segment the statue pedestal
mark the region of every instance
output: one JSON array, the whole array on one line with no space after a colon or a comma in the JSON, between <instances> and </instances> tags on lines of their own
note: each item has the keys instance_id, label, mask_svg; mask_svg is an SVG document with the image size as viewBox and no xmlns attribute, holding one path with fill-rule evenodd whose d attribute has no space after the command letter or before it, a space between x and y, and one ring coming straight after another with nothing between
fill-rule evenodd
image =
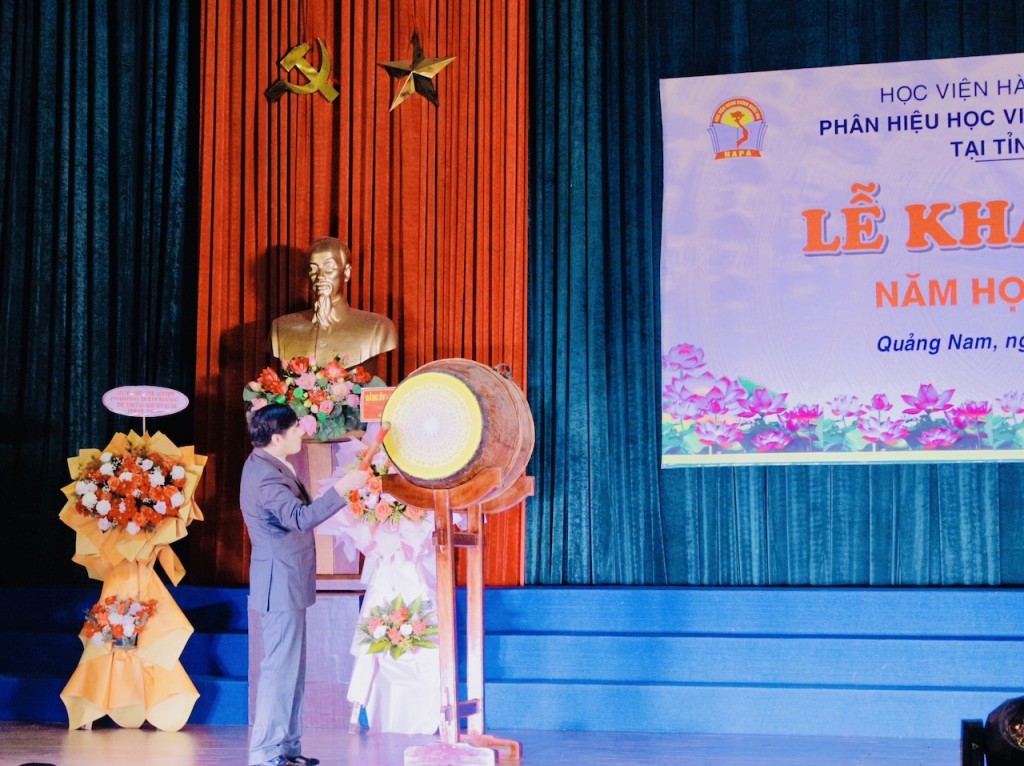
<instances>
[{"instance_id":1,"label":"statue pedestal","mask_svg":"<svg viewBox=\"0 0 1024 766\"><path fill-rule=\"evenodd\" d=\"M362 558L351 546L344 545L341 539L332 535L317 533L315 537L317 586L318 591L351 590L362 590L364 586L360 582ZM349 438L333 441L304 440L301 451L292 457L290 461L295 468L297 475L314 498L323 493L322 484L330 478L341 460L347 464L350 460L343 446L349 443Z\"/></svg>"},{"instance_id":2,"label":"statue pedestal","mask_svg":"<svg viewBox=\"0 0 1024 766\"><path fill-rule=\"evenodd\" d=\"M350 707L347 698L350 677L355 660L350 651L352 638L359 618L359 593L320 593L314 605L307 610L307 663L303 716L304 726L311 728L339 728L349 719ZM249 635L249 725L253 723L255 697L263 654L262 633L258 630L261 614L250 609L248 613L250 626Z\"/></svg>"}]
</instances>

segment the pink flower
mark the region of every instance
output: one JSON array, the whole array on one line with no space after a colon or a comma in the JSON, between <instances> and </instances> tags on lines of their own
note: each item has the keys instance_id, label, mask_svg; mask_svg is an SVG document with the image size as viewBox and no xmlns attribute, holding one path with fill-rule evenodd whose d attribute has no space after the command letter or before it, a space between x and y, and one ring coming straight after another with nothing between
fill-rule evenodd
<instances>
[{"instance_id":1,"label":"pink flower","mask_svg":"<svg viewBox=\"0 0 1024 766\"><path fill-rule=\"evenodd\" d=\"M787 394L774 395L765 388L757 388L749 398L742 398L738 400L738 404L741 408L740 416L749 418L772 415L780 413L785 409L784 404Z\"/></svg>"},{"instance_id":2,"label":"pink flower","mask_svg":"<svg viewBox=\"0 0 1024 766\"><path fill-rule=\"evenodd\" d=\"M698 436L701 443L710 446L718 446L722 448L730 448L743 440L744 434L737 424L718 424L711 422L701 422L694 427L694 431Z\"/></svg>"},{"instance_id":3,"label":"pink flower","mask_svg":"<svg viewBox=\"0 0 1024 766\"><path fill-rule=\"evenodd\" d=\"M700 410L696 403L691 400L692 394L686 387L684 377L675 377L663 390L663 411L682 420L696 420L700 415Z\"/></svg>"},{"instance_id":4,"label":"pink flower","mask_svg":"<svg viewBox=\"0 0 1024 766\"><path fill-rule=\"evenodd\" d=\"M852 417L856 417L864 414L865 410L856 396L841 395L827 403L833 415L843 418Z\"/></svg>"},{"instance_id":5,"label":"pink flower","mask_svg":"<svg viewBox=\"0 0 1024 766\"><path fill-rule=\"evenodd\" d=\"M382 501L377 503L374 509L374 516L378 522L383 523L389 519L393 510L390 504Z\"/></svg>"},{"instance_id":6,"label":"pink flower","mask_svg":"<svg viewBox=\"0 0 1024 766\"><path fill-rule=\"evenodd\" d=\"M335 405L333 401L329 399L326 399L319 404L319 411L325 414L328 415L333 411Z\"/></svg>"},{"instance_id":7,"label":"pink flower","mask_svg":"<svg viewBox=\"0 0 1024 766\"><path fill-rule=\"evenodd\" d=\"M428 626L426 622L422 620L415 620L412 624L413 635L417 636L421 636L427 630Z\"/></svg>"},{"instance_id":8,"label":"pink flower","mask_svg":"<svg viewBox=\"0 0 1024 766\"><path fill-rule=\"evenodd\" d=\"M419 521L423 519L425 515L425 511L419 507L407 506L404 512L405 517L412 521Z\"/></svg>"},{"instance_id":9,"label":"pink flower","mask_svg":"<svg viewBox=\"0 0 1024 766\"><path fill-rule=\"evenodd\" d=\"M788 430L797 431L802 427L807 427L820 418L822 414L821 406L801 404L795 408L791 409L784 414L785 423Z\"/></svg>"},{"instance_id":10,"label":"pink flower","mask_svg":"<svg viewBox=\"0 0 1024 766\"><path fill-rule=\"evenodd\" d=\"M958 407L952 409L951 413L953 422L958 428L966 428L975 425L980 421L984 420L987 415L991 413L991 405L987 402L981 402L969 401Z\"/></svg>"},{"instance_id":11,"label":"pink flower","mask_svg":"<svg viewBox=\"0 0 1024 766\"><path fill-rule=\"evenodd\" d=\"M702 349L693 345L684 343L674 346L662 359L664 368L671 370L690 370L699 368L705 365L704 358L704 354Z\"/></svg>"},{"instance_id":12,"label":"pink flower","mask_svg":"<svg viewBox=\"0 0 1024 766\"><path fill-rule=\"evenodd\" d=\"M299 421L300 426L305 433L310 436L315 434L317 427L317 420L315 416L311 415L304 415Z\"/></svg>"},{"instance_id":13,"label":"pink flower","mask_svg":"<svg viewBox=\"0 0 1024 766\"><path fill-rule=\"evenodd\" d=\"M316 387L316 377L314 373L308 371L299 375L295 380L296 387L306 391L310 391Z\"/></svg>"},{"instance_id":14,"label":"pink flower","mask_svg":"<svg viewBox=\"0 0 1024 766\"><path fill-rule=\"evenodd\" d=\"M937 411L944 411L952 407L949 403L954 393L953 389L946 390L940 395L932 384L921 384L916 396L908 395L901 395L901 399L910 406L902 411L907 414L931 413Z\"/></svg>"},{"instance_id":15,"label":"pink flower","mask_svg":"<svg viewBox=\"0 0 1024 766\"><path fill-rule=\"evenodd\" d=\"M403 637L400 630L397 628L391 628L387 633L388 638L392 644L396 646L400 644Z\"/></svg>"},{"instance_id":16,"label":"pink flower","mask_svg":"<svg viewBox=\"0 0 1024 766\"><path fill-rule=\"evenodd\" d=\"M1024 393L1020 392L1008 392L996 400L1000 405L1002 411L1008 414L1024 414Z\"/></svg>"},{"instance_id":17,"label":"pink flower","mask_svg":"<svg viewBox=\"0 0 1024 766\"><path fill-rule=\"evenodd\" d=\"M937 427L921 433L917 438L925 450L930 450L951 447L960 439L960 435L950 429L943 427Z\"/></svg>"},{"instance_id":18,"label":"pink flower","mask_svg":"<svg viewBox=\"0 0 1024 766\"><path fill-rule=\"evenodd\" d=\"M351 393L354 384L350 381L342 381L342 382L331 383L331 395L336 399L342 399Z\"/></svg>"},{"instance_id":19,"label":"pink flower","mask_svg":"<svg viewBox=\"0 0 1024 766\"><path fill-rule=\"evenodd\" d=\"M704 373L699 376L684 376L682 386L689 394L688 401L696 406L700 413L717 415L726 414L732 411L736 404L745 393L744 389L736 382L726 377L716 378L708 373Z\"/></svg>"},{"instance_id":20,"label":"pink flower","mask_svg":"<svg viewBox=\"0 0 1024 766\"><path fill-rule=\"evenodd\" d=\"M754 438L753 443L758 452L762 452L778 451L786 448L792 441L792 437L779 430L773 429L759 434Z\"/></svg>"},{"instance_id":21,"label":"pink flower","mask_svg":"<svg viewBox=\"0 0 1024 766\"><path fill-rule=\"evenodd\" d=\"M251 409L255 411L256 410L260 409L268 404L268 400L262 397L252 400L251 405Z\"/></svg>"},{"instance_id":22,"label":"pink flower","mask_svg":"<svg viewBox=\"0 0 1024 766\"><path fill-rule=\"evenodd\" d=\"M368 624L367 626L368 632L372 634L376 629L384 624L384 620L379 617L372 617L368 619Z\"/></svg>"},{"instance_id":23,"label":"pink flower","mask_svg":"<svg viewBox=\"0 0 1024 766\"><path fill-rule=\"evenodd\" d=\"M879 393L881 394L876 394L871 397L871 408L879 412L887 411L891 410L893 405L889 402L885 394Z\"/></svg>"},{"instance_id":24,"label":"pink flower","mask_svg":"<svg viewBox=\"0 0 1024 766\"><path fill-rule=\"evenodd\" d=\"M346 403L349 407L358 409L360 405L360 399L359 395L355 394L349 394L346 398Z\"/></svg>"},{"instance_id":25,"label":"pink flower","mask_svg":"<svg viewBox=\"0 0 1024 766\"><path fill-rule=\"evenodd\" d=\"M892 446L908 436L909 431L902 419L893 420L889 419L883 419L873 416L868 416L858 422L857 427L861 432L865 441L872 443L882 443Z\"/></svg>"}]
</instances>

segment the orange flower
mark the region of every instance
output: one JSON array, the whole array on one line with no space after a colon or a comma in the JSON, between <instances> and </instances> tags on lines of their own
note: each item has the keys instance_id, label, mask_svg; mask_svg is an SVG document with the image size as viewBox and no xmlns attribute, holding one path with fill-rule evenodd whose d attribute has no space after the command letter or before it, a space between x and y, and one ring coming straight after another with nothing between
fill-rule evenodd
<instances>
[{"instance_id":1,"label":"orange flower","mask_svg":"<svg viewBox=\"0 0 1024 766\"><path fill-rule=\"evenodd\" d=\"M412 521L419 521L423 519L425 515L425 511L417 507L407 506L404 513L405 517Z\"/></svg>"},{"instance_id":2,"label":"orange flower","mask_svg":"<svg viewBox=\"0 0 1024 766\"><path fill-rule=\"evenodd\" d=\"M365 486L370 493L380 493L382 490L382 483L380 477L372 474L368 479Z\"/></svg>"},{"instance_id":3,"label":"orange flower","mask_svg":"<svg viewBox=\"0 0 1024 766\"><path fill-rule=\"evenodd\" d=\"M356 517L360 517L364 515L366 511L365 503L361 500L357 499L349 504L350 512Z\"/></svg>"},{"instance_id":4,"label":"orange flower","mask_svg":"<svg viewBox=\"0 0 1024 766\"><path fill-rule=\"evenodd\" d=\"M295 374L300 375L308 371L309 367L309 359L306 357L295 357L287 362L286 366L289 371Z\"/></svg>"},{"instance_id":5,"label":"orange flower","mask_svg":"<svg viewBox=\"0 0 1024 766\"><path fill-rule=\"evenodd\" d=\"M124 637L124 630L122 625L113 625L111 628L112 634L115 639L119 639Z\"/></svg>"},{"instance_id":6,"label":"orange flower","mask_svg":"<svg viewBox=\"0 0 1024 766\"><path fill-rule=\"evenodd\" d=\"M391 622L399 625L405 622L409 617L409 610L405 607L399 607L392 612L388 617Z\"/></svg>"},{"instance_id":7,"label":"orange flower","mask_svg":"<svg viewBox=\"0 0 1024 766\"><path fill-rule=\"evenodd\" d=\"M356 384L363 385L370 382L372 379L372 375L361 366L356 366L351 372L352 379Z\"/></svg>"},{"instance_id":8,"label":"orange flower","mask_svg":"<svg viewBox=\"0 0 1024 766\"><path fill-rule=\"evenodd\" d=\"M337 360L333 360L324 368L324 372L328 380L332 382L343 380L346 376L346 370L339 364Z\"/></svg>"}]
</instances>

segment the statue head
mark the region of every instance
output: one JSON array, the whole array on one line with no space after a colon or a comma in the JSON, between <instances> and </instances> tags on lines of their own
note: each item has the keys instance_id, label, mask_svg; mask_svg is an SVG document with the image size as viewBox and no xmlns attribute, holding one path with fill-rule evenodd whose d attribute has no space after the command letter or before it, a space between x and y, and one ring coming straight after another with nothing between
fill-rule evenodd
<instances>
[{"instance_id":1,"label":"statue head","mask_svg":"<svg viewBox=\"0 0 1024 766\"><path fill-rule=\"evenodd\" d=\"M347 246L335 237L324 237L313 242L309 249L309 274L314 300L314 322L325 328L331 321L333 301L338 300L344 301L343 288L351 277L351 257Z\"/></svg>"}]
</instances>

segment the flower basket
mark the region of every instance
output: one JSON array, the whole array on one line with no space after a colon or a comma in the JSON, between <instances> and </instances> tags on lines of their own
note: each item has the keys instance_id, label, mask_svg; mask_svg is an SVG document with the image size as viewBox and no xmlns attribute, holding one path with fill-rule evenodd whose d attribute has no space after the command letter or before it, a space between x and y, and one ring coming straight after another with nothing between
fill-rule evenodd
<instances>
[{"instance_id":1,"label":"flower basket","mask_svg":"<svg viewBox=\"0 0 1024 766\"><path fill-rule=\"evenodd\" d=\"M321 367L314 358L296 357L285 363L281 372L266 367L255 380L248 383L242 391L249 412L271 403L286 404L294 410L305 433L318 441L338 440L360 425L359 405L361 388L372 380L372 376L361 365L347 370L344 358L336 358Z\"/></svg>"}]
</instances>

